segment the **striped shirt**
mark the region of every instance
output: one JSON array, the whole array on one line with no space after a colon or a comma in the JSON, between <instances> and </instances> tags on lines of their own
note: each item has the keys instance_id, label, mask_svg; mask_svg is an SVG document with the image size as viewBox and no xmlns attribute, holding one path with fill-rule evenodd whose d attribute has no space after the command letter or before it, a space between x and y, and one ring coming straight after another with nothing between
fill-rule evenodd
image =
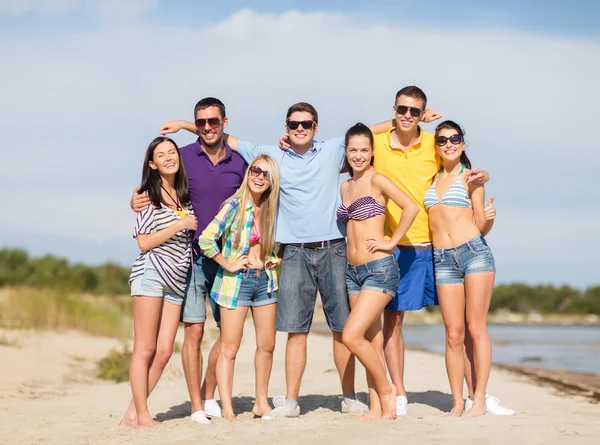
<instances>
[{"instance_id":1,"label":"striped shirt","mask_svg":"<svg viewBox=\"0 0 600 445\"><path fill-rule=\"evenodd\" d=\"M236 218L240 202L239 198L234 196L224 202L219 212L202 233L199 239L199 245L205 256L212 258L220 252L217 242L222 236L223 247L222 256L231 262L248 253L250 248L250 236L254 215L254 207L251 202L248 202L242 218ZM215 281L210 294L211 298L219 305L231 309L236 308L239 291L242 280L242 271L231 273L219 266ZM275 269L266 269L268 281L268 293L278 290L277 275ZM277 264L279 260L275 254L278 248L274 245L274 252L265 259L265 264L270 262ZM234 245L235 235L239 229L241 231L239 245Z\"/></svg>"},{"instance_id":2,"label":"striped shirt","mask_svg":"<svg viewBox=\"0 0 600 445\"><path fill-rule=\"evenodd\" d=\"M134 279L142 277L144 273L146 261L151 261L158 272L165 286L178 295L183 296L185 291L187 274L191 263L191 248L192 232L184 230L177 233L163 243L147 251L141 253L133 264L132 270L129 280L130 285ZM156 207L152 204L146 209L137 214L136 223L133 236L135 238L141 234L151 234L167 228L182 219L171 209L161 202L161 207ZM191 204L187 204L186 212L189 216L194 214Z\"/></svg>"}]
</instances>

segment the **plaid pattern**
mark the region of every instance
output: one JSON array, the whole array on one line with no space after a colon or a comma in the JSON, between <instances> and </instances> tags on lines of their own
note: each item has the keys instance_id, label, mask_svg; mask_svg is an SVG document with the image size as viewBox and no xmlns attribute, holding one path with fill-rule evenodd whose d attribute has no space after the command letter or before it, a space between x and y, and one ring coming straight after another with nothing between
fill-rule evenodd
<instances>
[{"instance_id":1,"label":"plaid pattern","mask_svg":"<svg viewBox=\"0 0 600 445\"><path fill-rule=\"evenodd\" d=\"M238 197L233 197L223 203L219 212L202 233L199 239L199 245L205 256L212 258L220 252L228 261L234 261L241 256L249 253L251 228L254 217L254 206L249 201L242 218L236 218L240 201ZM242 279L242 271L232 273L225 271L220 265L210 294L211 298L221 306L231 309L237 308L237 299ZM267 269L266 273L268 278L268 293L275 292L278 288L276 269ZM276 255L278 247L274 246L274 252L265 259L265 264L269 262L278 264L279 260ZM241 232L239 245L234 245L234 238L239 229ZM217 243L221 236L223 241L223 251L221 253Z\"/></svg>"}]
</instances>

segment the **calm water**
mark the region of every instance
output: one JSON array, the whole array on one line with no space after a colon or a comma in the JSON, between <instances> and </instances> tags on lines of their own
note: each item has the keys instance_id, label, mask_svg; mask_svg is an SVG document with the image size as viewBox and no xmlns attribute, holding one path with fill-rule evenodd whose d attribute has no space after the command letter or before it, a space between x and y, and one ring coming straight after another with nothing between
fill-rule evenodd
<instances>
[{"instance_id":1,"label":"calm water","mask_svg":"<svg viewBox=\"0 0 600 445\"><path fill-rule=\"evenodd\" d=\"M528 366L587 373L600 374L600 326L569 326L547 325L543 326L531 325L489 325L488 329L493 345L493 362L497 363ZM406 346L419 348L438 353L443 353L445 348L445 335L443 325L407 324L402 328ZM326 325L317 327L328 329Z\"/></svg>"}]
</instances>

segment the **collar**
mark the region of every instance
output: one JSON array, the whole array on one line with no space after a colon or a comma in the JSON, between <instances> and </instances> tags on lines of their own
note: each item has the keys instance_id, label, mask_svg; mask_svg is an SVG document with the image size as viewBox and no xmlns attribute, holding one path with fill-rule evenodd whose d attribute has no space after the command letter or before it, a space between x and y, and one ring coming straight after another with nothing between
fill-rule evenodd
<instances>
[{"instance_id":1,"label":"collar","mask_svg":"<svg viewBox=\"0 0 600 445\"><path fill-rule=\"evenodd\" d=\"M199 137L194 145L194 147L195 153L199 156L204 156L208 157L207 153L204 150L201 145L200 139ZM226 151L225 156L222 160L219 161L219 163L223 162L232 158L232 150L228 143L224 141L224 146Z\"/></svg>"},{"instance_id":2,"label":"collar","mask_svg":"<svg viewBox=\"0 0 600 445\"><path fill-rule=\"evenodd\" d=\"M302 158L307 156L311 156L315 154L322 149L323 143L323 141L313 141L313 146L303 155L301 155L297 153L293 150L291 148L287 150L284 152L290 155Z\"/></svg>"},{"instance_id":3,"label":"collar","mask_svg":"<svg viewBox=\"0 0 600 445\"><path fill-rule=\"evenodd\" d=\"M416 143L409 146L407 151L411 150L412 149L417 149L421 147L422 140L423 136L423 132L420 126L418 126L419 135ZM397 127L392 127L388 132L388 136L389 146L391 149L400 150L400 148L395 146L395 145L392 140L392 135L395 131Z\"/></svg>"}]
</instances>

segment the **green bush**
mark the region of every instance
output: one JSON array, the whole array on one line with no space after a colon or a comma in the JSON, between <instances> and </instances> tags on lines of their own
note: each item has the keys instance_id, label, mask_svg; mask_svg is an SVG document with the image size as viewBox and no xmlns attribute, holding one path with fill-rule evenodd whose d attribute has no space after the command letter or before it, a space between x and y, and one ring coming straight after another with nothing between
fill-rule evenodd
<instances>
[{"instance_id":1,"label":"green bush","mask_svg":"<svg viewBox=\"0 0 600 445\"><path fill-rule=\"evenodd\" d=\"M108 354L97 362L97 377L104 380L111 380L117 383L123 382L129 380L129 373L131 356L132 354L130 350L124 345L122 351L119 351L115 349L111 349Z\"/></svg>"}]
</instances>

